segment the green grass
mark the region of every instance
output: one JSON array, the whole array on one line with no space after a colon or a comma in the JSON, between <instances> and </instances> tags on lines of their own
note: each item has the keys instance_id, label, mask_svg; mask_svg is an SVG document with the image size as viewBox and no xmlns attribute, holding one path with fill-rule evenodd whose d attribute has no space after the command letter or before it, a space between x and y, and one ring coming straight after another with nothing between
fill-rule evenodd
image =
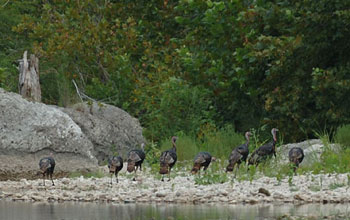
<instances>
[{"instance_id":1,"label":"green grass","mask_svg":"<svg viewBox=\"0 0 350 220\"><path fill-rule=\"evenodd\" d=\"M339 183L335 182L333 184L332 182L329 186L329 189L332 190L346 186L347 185L343 183Z\"/></svg>"},{"instance_id":2,"label":"green grass","mask_svg":"<svg viewBox=\"0 0 350 220\"><path fill-rule=\"evenodd\" d=\"M311 185L307 188L310 188L308 189L314 192L317 192L321 190L321 187L318 185Z\"/></svg>"},{"instance_id":3,"label":"green grass","mask_svg":"<svg viewBox=\"0 0 350 220\"><path fill-rule=\"evenodd\" d=\"M100 171L92 172L81 172L77 171L75 172L71 172L69 175L70 178L76 178L82 176L85 178L93 178L91 177L97 178L101 178L106 176L106 174Z\"/></svg>"},{"instance_id":4,"label":"green grass","mask_svg":"<svg viewBox=\"0 0 350 220\"><path fill-rule=\"evenodd\" d=\"M307 166L303 166L297 170L301 174L310 172L314 174L327 173L345 173L350 172L350 163L347 161L350 161L350 148L340 148L333 145L331 141L331 136L329 132L325 131L320 132L315 132L315 134L322 142L324 146L323 153L322 151L321 155L318 159L316 155L311 155L312 162ZM337 133L340 130L338 129Z\"/></svg>"},{"instance_id":5,"label":"green grass","mask_svg":"<svg viewBox=\"0 0 350 220\"><path fill-rule=\"evenodd\" d=\"M198 152L205 151L210 152L214 157L219 158L223 158L227 159L232 149L241 144L245 142L243 134L237 134L232 127L227 127L220 130L206 130L201 133L198 137L194 137L186 135L181 132L177 134L178 138L176 143L177 147L177 152L178 160L192 160ZM171 141L169 136L169 138L160 142L160 147L161 151L167 150L172 147Z\"/></svg>"},{"instance_id":6,"label":"green grass","mask_svg":"<svg viewBox=\"0 0 350 220\"><path fill-rule=\"evenodd\" d=\"M348 125L344 125L338 128L335 135L335 142L340 144L343 148L350 148L350 124L346 124Z\"/></svg>"},{"instance_id":7,"label":"green grass","mask_svg":"<svg viewBox=\"0 0 350 220\"><path fill-rule=\"evenodd\" d=\"M325 147L325 148L320 157L320 159L316 160L308 166L304 166L300 168L298 173L305 173L310 172L314 174L327 173L345 173L350 172L350 149L343 149L339 151L338 149L334 149L329 146L330 147Z\"/></svg>"},{"instance_id":8,"label":"green grass","mask_svg":"<svg viewBox=\"0 0 350 220\"><path fill-rule=\"evenodd\" d=\"M292 187L290 187L290 192L296 192L300 190L298 187L294 186Z\"/></svg>"},{"instance_id":9,"label":"green grass","mask_svg":"<svg viewBox=\"0 0 350 220\"><path fill-rule=\"evenodd\" d=\"M229 181L229 174L225 173L223 168L225 163L225 161L222 160L218 161L212 162L206 171L201 170L200 173L201 174L196 174L194 179L195 183L195 184L202 185L208 185L212 184L223 183Z\"/></svg>"},{"instance_id":10,"label":"green grass","mask_svg":"<svg viewBox=\"0 0 350 220\"><path fill-rule=\"evenodd\" d=\"M178 138L176 144L177 148L177 152L178 160L182 161L183 160L191 160L195 156L198 151L199 150L195 139L189 136L188 136L181 134L177 136L179 137ZM170 138L168 139L170 140L163 140L160 145L161 152L162 151L164 151L170 149L172 146Z\"/></svg>"},{"instance_id":11,"label":"green grass","mask_svg":"<svg viewBox=\"0 0 350 220\"><path fill-rule=\"evenodd\" d=\"M207 174L197 175L194 180L195 182L195 184L202 185L207 185L219 183L223 183L228 181L229 179L227 175L226 174L214 173L205 173Z\"/></svg>"}]
</instances>

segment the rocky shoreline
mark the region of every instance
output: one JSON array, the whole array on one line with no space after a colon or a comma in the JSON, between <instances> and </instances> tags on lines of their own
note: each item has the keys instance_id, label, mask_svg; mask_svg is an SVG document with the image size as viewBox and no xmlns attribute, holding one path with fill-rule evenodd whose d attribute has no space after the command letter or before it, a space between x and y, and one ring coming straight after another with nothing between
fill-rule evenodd
<instances>
[{"instance_id":1,"label":"rocky shoreline","mask_svg":"<svg viewBox=\"0 0 350 220\"><path fill-rule=\"evenodd\" d=\"M110 184L110 178L107 176L100 178L86 178L82 177L72 178L63 178L55 179L55 186L51 186L51 181L46 181L46 186L42 186L42 179L32 180L22 179L19 181L0 181L0 199L27 201L32 202L62 202L69 201L92 202L131 203L163 203L214 204L218 203L233 204L240 204L245 203L249 204L268 203L293 203L297 204L316 203L346 203L350 202L349 180L350 174L326 174L312 175L314 174L294 176L292 181L287 178L280 180L274 178L262 177L256 180L251 181L230 181L223 183L207 185L197 185L194 180L194 176L182 174L177 176L169 181L163 182L151 175L143 173L137 177L136 181L132 181L130 175L123 175L119 177L119 183L113 182L112 187Z\"/></svg>"}]
</instances>

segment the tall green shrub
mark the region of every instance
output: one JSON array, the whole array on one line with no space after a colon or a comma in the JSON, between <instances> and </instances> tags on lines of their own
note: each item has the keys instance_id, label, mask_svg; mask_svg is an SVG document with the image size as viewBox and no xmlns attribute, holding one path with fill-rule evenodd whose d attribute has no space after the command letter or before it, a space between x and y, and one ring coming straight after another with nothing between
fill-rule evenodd
<instances>
[{"instance_id":1,"label":"tall green shrub","mask_svg":"<svg viewBox=\"0 0 350 220\"><path fill-rule=\"evenodd\" d=\"M171 77L166 81L159 85L156 97L149 99L151 97L145 97L148 101L149 105L145 106L147 109L144 120L147 120L147 127L145 134L148 138L157 140L161 137L170 137L180 131L186 135L195 137L200 130L201 126L206 123L210 123L212 120L213 111L209 93L203 86L192 86L186 81L179 78Z\"/></svg>"},{"instance_id":2,"label":"tall green shrub","mask_svg":"<svg viewBox=\"0 0 350 220\"><path fill-rule=\"evenodd\" d=\"M337 130L334 138L335 140L335 142L341 144L343 147L350 148L350 124L349 124L341 126Z\"/></svg>"}]
</instances>

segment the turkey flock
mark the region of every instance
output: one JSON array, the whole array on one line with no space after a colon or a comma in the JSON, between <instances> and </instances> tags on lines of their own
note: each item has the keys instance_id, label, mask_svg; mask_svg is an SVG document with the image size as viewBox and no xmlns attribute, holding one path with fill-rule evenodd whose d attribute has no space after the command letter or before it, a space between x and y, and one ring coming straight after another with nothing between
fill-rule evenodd
<instances>
[{"instance_id":1,"label":"turkey flock","mask_svg":"<svg viewBox=\"0 0 350 220\"><path fill-rule=\"evenodd\" d=\"M234 148L231 153L228 160L228 164L226 168L226 172L234 172L235 177L241 163L245 163L256 166L272 156L276 157L277 128L273 128L271 131L272 137L272 141L257 148L249 155L249 143L252 132L246 132L245 134L246 142L245 143ZM168 174L168 181L170 181L170 174L171 170L177 161L176 143L177 137L173 136L171 139L172 147L167 150L162 152L159 159L160 165L159 174L163 175L160 181L164 181L164 175ZM142 172L142 165L146 155L144 148L145 145L142 142L141 149L134 149L128 152L126 161L127 163L127 171L130 173L134 172L133 181L136 181L137 173L138 168ZM194 157L193 166L190 173L195 174L200 173L201 168L206 171L211 162L217 160L208 152L200 152ZM39 161L40 172L43 176L43 184L45 187L45 177L49 178L54 186L54 182L52 178L55 166L55 161L51 155L43 158ZM109 172L111 175L111 179L110 183L112 186L113 180L113 174L115 175L117 184L118 182L118 173L123 169L123 158L119 156L113 156L108 159ZM303 161L304 155L303 149L298 147L294 147L289 151L288 158L295 174L300 163Z\"/></svg>"}]
</instances>

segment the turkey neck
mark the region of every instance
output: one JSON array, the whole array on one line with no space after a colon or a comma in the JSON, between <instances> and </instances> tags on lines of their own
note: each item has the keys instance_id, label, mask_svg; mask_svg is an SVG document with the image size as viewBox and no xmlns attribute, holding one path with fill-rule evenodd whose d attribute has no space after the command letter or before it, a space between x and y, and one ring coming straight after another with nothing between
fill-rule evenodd
<instances>
[{"instance_id":1,"label":"turkey neck","mask_svg":"<svg viewBox=\"0 0 350 220\"><path fill-rule=\"evenodd\" d=\"M249 139L249 134L244 135L246 136L246 146L250 145L249 144L250 138Z\"/></svg>"},{"instance_id":2,"label":"turkey neck","mask_svg":"<svg viewBox=\"0 0 350 220\"><path fill-rule=\"evenodd\" d=\"M272 130L273 142L276 143L277 141L276 135L276 131L274 130Z\"/></svg>"},{"instance_id":3,"label":"turkey neck","mask_svg":"<svg viewBox=\"0 0 350 220\"><path fill-rule=\"evenodd\" d=\"M175 144L176 140L173 139L172 141L172 145L173 145L172 149L176 152L176 142Z\"/></svg>"}]
</instances>

